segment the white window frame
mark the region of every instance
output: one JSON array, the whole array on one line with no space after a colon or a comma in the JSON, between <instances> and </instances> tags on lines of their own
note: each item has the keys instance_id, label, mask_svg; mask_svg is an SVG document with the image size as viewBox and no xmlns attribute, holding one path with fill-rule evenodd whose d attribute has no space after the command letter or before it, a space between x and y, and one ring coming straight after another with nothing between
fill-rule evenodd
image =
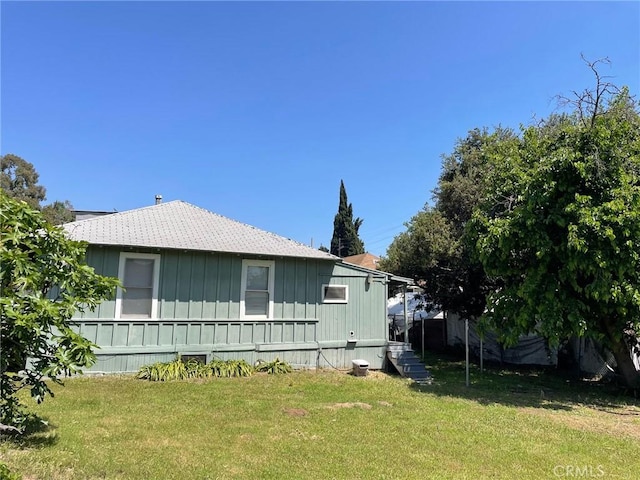
<instances>
[{"instance_id":1,"label":"white window frame","mask_svg":"<svg viewBox=\"0 0 640 480\"><path fill-rule=\"evenodd\" d=\"M347 304L349 296L349 290L348 285L338 284L322 284L322 302L324 303ZM326 291L327 287L340 287L344 289L344 299L326 299Z\"/></svg>"},{"instance_id":2,"label":"white window frame","mask_svg":"<svg viewBox=\"0 0 640 480\"><path fill-rule=\"evenodd\" d=\"M158 300L160 269L160 264L161 254L155 254L128 252L121 252L119 262L118 277L121 283L124 284L125 267L127 259L150 259L154 261L152 299L151 314L150 319L153 320L158 318ZM125 319L130 320L130 318L124 317L121 316L122 304L123 297L122 299L123 292L122 288L118 287L117 292L115 306L115 319Z\"/></svg>"},{"instance_id":3,"label":"white window frame","mask_svg":"<svg viewBox=\"0 0 640 480\"><path fill-rule=\"evenodd\" d=\"M274 305L274 294L275 272L275 261L269 260L263 260L243 259L242 262L241 288L240 309L240 319L273 319ZM263 267L269 267L268 290L268 315L250 315L246 313L245 304L247 281L247 275L248 267L252 266Z\"/></svg>"}]
</instances>

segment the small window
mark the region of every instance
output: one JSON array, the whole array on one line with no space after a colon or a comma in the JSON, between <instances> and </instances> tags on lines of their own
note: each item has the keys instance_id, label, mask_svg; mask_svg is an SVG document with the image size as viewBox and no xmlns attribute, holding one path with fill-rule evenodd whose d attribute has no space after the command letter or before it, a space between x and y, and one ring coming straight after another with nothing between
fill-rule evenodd
<instances>
[{"instance_id":1,"label":"small window","mask_svg":"<svg viewBox=\"0 0 640 480\"><path fill-rule=\"evenodd\" d=\"M323 285L323 293L322 297L323 299L323 303L348 303L348 285Z\"/></svg>"},{"instance_id":2,"label":"small window","mask_svg":"<svg viewBox=\"0 0 640 480\"><path fill-rule=\"evenodd\" d=\"M242 278L241 281L241 318L245 318L266 319L273 318L274 261L252 260L243 260Z\"/></svg>"},{"instance_id":3,"label":"small window","mask_svg":"<svg viewBox=\"0 0 640 480\"><path fill-rule=\"evenodd\" d=\"M123 288L118 290L116 301L116 318L146 319L157 318L157 306L159 275L159 265L160 255L152 254L122 253L120 257L119 276Z\"/></svg>"}]
</instances>

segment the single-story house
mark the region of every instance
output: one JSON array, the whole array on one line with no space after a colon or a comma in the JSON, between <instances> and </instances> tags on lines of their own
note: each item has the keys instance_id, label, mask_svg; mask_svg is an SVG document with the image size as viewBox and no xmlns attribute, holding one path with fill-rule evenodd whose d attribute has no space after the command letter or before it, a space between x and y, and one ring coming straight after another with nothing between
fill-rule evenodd
<instances>
[{"instance_id":1,"label":"single-story house","mask_svg":"<svg viewBox=\"0 0 640 480\"><path fill-rule=\"evenodd\" d=\"M74 319L81 334L99 346L93 372L131 372L146 364L174 359L177 355L198 357L206 361L213 359L244 359L251 363L278 357L300 368L334 367L349 368L353 359L365 359L372 368L382 368L388 344L386 301L391 283L409 284L410 280L343 262L340 258L294 241L227 218L182 201L173 201L69 223L62 226L71 238L88 242L87 261L99 274L120 278L123 286L113 300L104 302L93 312L78 313Z\"/></svg>"}]
</instances>

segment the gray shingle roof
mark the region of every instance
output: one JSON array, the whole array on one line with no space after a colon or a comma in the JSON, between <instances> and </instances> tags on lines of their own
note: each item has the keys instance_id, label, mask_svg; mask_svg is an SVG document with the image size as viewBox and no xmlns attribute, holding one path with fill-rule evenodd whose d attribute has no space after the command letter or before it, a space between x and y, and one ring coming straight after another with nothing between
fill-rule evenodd
<instances>
[{"instance_id":1,"label":"gray shingle roof","mask_svg":"<svg viewBox=\"0 0 640 480\"><path fill-rule=\"evenodd\" d=\"M339 258L303 244L222 216L180 200L65 224L63 227L73 239L86 241L90 244L175 249L252 254L261 255L312 258L335 260Z\"/></svg>"}]
</instances>

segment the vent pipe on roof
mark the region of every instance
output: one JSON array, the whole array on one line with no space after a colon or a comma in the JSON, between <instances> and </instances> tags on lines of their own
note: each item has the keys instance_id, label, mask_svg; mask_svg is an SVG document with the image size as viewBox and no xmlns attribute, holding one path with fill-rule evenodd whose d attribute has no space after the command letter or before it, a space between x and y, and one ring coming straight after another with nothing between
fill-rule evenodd
<instances>
[{"instance_id":1,"label":"vent pipe on roof","mask_svg":"<svg viewBox=\"0 0 640 480\"><path fill-rule=\"evenodd\" d=\"M155 204L157 205L161 203L162 203L162 195L158 194L155 197Z\"/></svg>"}]
</instances>

